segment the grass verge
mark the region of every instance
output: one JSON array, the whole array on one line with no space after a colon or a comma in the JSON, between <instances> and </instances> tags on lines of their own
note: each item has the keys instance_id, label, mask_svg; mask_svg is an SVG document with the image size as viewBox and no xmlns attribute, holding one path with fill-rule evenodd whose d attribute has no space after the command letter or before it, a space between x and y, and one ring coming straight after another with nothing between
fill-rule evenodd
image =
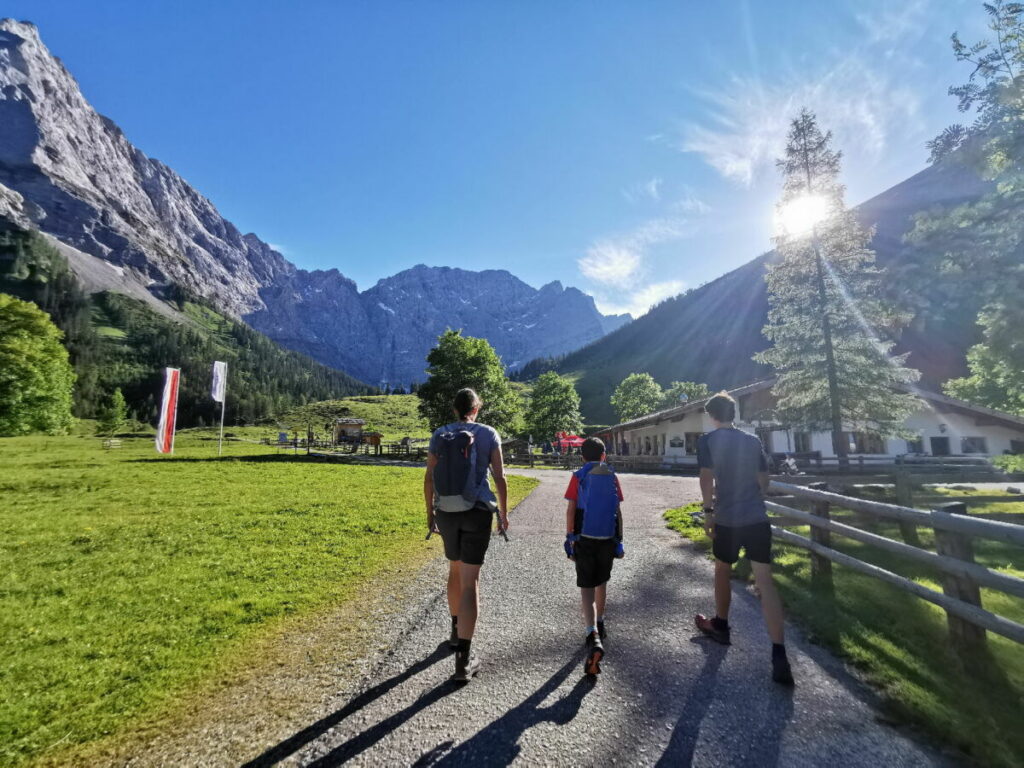
<instances>
[{"instance_id":1,"label":"grass verge","mask_svg":"<svg viewBox=\"0 0 1024 768\"><path fill-rule=\"evenodd\" d=\"M1019 723L1024 699L1024 654L1018 644L989 632L987 658L963 659L950 648L945 614L941 609L889 585L834 565L834 598L811 589L809 552L776 541L774 545L774 573L789 616L804 628L812 638L848 661L879 689L890 716L922 727L936 738L966 752L982 764L1007 767L1021 765L1024 758L1024 732ZM832 535L834 548L941 591L938 575L881 550ZM1019 548L979 540L974 544L977 562L1024 577L1024 553ZM698 503L665 512L667 525L693 541L701 550L710 551L711 543L691 514L700 510ZM984 607L1016 621L1024 621L1023 601L989 590L982 590ZM856 526L899 540L898 527L889 524ZM931 531L920 529L923 546L934 548ZM833 511L833 518L853 525L850 512ZM738 578L750 579L745 558L737 568ZM808 537L807 526L789 529ZM994 504L995 512L1011 505ZM974 508L971 513L984 514L984 508Z\"/></svg>"},{"instance_id":2,"label":"grass verge","mask_svg":"<svg viewBox=\"0 0 1024 768\"><path fill-rule=\"evenodd\" d=\"M0 439L0 557L6 565L0 577L0 764L14 765L34 760L60 762L60 755L128 729L132 723L176 703L176 696L229 664L281 621L339 604L396 560L431 546L423 542L422 469L378 466L344 466L287 455L259 446L226 441L222 460L208 435L183 433L172 457L156 457L150 439L125 439L121 450L104 451L95 437ZM519 502L537 484L534 479L509 477L511 502Z\"/></svg>"}]
</instances>

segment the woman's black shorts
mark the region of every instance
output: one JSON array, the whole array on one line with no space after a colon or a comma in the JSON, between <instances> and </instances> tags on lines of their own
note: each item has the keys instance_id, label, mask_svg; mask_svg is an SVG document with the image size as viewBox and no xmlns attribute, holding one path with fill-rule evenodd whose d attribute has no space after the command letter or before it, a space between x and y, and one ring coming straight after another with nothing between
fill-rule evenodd
<instances>
[{"instance_id":1,"label":"woman's black shorts","mask_svg":"<svg viewBox=\"0 0 1024 768\"><path fill-rule=\"evenodd\" d=\"M751 562L771 564L771 549L772 535L770 523L765 522L745 526L733 527L716 524L714 528L715 533L712 549L716 559L731 564L738 561L740 548L744 549L747 557Z\"/></svg>"},{"instance_id":2,"label":"woman's black shorts","mask_svg":"<svg viewBox=\"0 0 1024 768\"><path fill-rule=\"evenodd\" d=\"M452 512L436 511L434 519L444 543L445 557L451 561L460 561L470 565L482 565L490 541L494 511L486 505L479 504L472 509L462 512Z\"/></svg>"}]
</instances>

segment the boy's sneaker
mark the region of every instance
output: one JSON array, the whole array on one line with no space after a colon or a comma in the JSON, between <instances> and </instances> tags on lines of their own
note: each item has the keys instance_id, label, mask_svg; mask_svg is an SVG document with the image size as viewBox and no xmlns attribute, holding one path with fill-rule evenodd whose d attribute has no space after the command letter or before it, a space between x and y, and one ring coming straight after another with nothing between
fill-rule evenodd
<instances>
[{"instance_id":1,"label":"boy's sneaker","mask_svg":"<svg viewBox=\"0 0 1024 768\"><path fill-rule=\"evenodd\" d=\"M599 637L602 642L606 639L605 621L597 621L596 625Z\"/></svg>"},{"instance_id":2,"label":"boy's sneaker","mask_svg":"<svg viewBox=\"0 0 1024 768\"><path fill-rule=\"evenodd\" d=\"M772 677L773 681L782 685L789 686L795 685L788 659L785 655L779 655L775 654L772 659Z\"/></svg>"},{"instance_id":3,"label":"boy's sneaker","mask_svg":"<svg viewBox=\"0 0 1024 768\"><path fill-rule=\"evenodd\" d=\"M481 665L480 661L475 657L468 654L456 654L455 663L455 672L451 679L457 683L468 683L479 670Z\"/></svg>"},{"instance_id":4,"label":"boy's sneaker","mask_svg":"<svg viewBox=\"0 0 1024 768\"><path fill-rule=\"evenodd\" d=\"M723 622L716 617L712 618L707 617L702 614L695 615L695 625L702 633L719 643L725 645L731 645L730 634L730 630L727 623Z\"/></svg>"},{"instance_id":5,"label":"boy's sneaker","mask_svg":"<svg viewBox=\"0 0 1024 768\"><path fill-rule=\"evenodd\" d=\"M600 673L600 663L604 654L603 644L597 631L591 633L586 637L587 654L584 667L585 674L589 676L595 676Z\"/></svg>"}]
</instances>

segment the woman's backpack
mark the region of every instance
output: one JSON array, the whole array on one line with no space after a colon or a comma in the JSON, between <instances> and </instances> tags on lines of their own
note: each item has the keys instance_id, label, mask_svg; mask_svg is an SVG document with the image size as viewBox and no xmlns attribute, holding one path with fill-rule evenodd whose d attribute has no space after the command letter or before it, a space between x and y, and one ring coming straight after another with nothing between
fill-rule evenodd
<instances>
[{"instance_id":1,"label":"woman's backpack","mask_svg":"<svg viewBox=\"0 0 1024 768\"><path fill-rule=\"evenodd\" d=\"M474 431L467 428L467 424L459 423L446 426L437 437L436 448L437 463L433 471L433 478L437 510L444 512L458 512L470 510L476 505L480 484L477 478L477 452L474 445Z\"/></svg>"}]
</instances>

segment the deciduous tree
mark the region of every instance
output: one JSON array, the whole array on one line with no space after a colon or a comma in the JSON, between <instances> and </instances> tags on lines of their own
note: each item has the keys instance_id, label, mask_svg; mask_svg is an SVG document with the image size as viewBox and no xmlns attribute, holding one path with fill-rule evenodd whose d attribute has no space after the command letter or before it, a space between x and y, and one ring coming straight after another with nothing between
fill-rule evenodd
<instances>
[{"instance_id":1,"label":"deciduous tree","mask_svg":"<svg viewBox=\"0 0 1024 768\"><path fill-rule=\"evenodd\" d=\"M583 427L580 411L580 399L572 380L550 371L541 375L533 385L526 416L527 429L535 441L552 440L558 432L579 433Z\"/></svg>"},{"instance_id":2,"label":"deciduous tree","mask_svg":"<svg viewBox=\"0 0 1024 768\"><path fill-rule=\"evenodd\" d=\"M611 398L611 403L620 422L631 420L655 411L661 406L664 399L664 391L649 373L630 373L616 388Z\"/></svg>"},{"instance_id":3,"label":"deciduous tree","mask_svg":"<svg viewBox=\"0 0 1024 768\"><path fill-rule=\"evenodd\" d=\"M679 405L684 402L699 400L709 397L711 393L706 384L689 381L673 381L669 387L664 392L664 399L661 407L670 408Z\"/></svg>"},{"instance_id":4,"label":"deciduous tree","mask_svg":"<svg viewBox=\"0 0 1024 768\"><path fill-rule=\"evenodd\" d=\"M438 343L427 356L429 379L419 386L417 393L420 399L419 410L432 429L455 420L451 405L458 390L467 387L474 389L484 402L478 420L494 427L504 435L521 433L523 426L522 401L507 379L500 357L485 339L461 336L461 331L448 330L438 338Z\"/></svg>"},{"instance_id":5,"label":"deciduous tree","mask_svg":"<svg viewBox=\"0 0 1024 768\"><path fill-rule=\"evenodd\" d=\"M0 436L13 436L38 431L54 434L65 433L72 423L72 395L75 378L63 341L63 335L46 314L33 303L22 301L6 294L0 294Z\"/></svg>"}]
</instances>

